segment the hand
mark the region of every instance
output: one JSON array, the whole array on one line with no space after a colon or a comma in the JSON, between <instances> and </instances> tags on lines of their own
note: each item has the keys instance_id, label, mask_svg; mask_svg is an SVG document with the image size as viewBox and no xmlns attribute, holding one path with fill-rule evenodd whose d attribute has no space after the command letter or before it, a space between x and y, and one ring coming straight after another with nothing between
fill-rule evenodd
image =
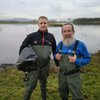
<instances>
[{"instance_id":1,"label":"hand","mask_svg":"<svg viewBox=\"0 0 100 100\"><path fill-rule=\"evenodd\" d=\"M74 56L68 56L69 62L74 63L77 58L75 54Z\"/></svg>"},{"instance_id":2,"label":"hand","mask_svg":"<svg viewBox=\"0 0 100 100\"><path fill-rule=\"evenodd\" d=\"M61 54L57 53L56 55L56 59L59 60L61 60Z\"/></svg>"}]
</instances>

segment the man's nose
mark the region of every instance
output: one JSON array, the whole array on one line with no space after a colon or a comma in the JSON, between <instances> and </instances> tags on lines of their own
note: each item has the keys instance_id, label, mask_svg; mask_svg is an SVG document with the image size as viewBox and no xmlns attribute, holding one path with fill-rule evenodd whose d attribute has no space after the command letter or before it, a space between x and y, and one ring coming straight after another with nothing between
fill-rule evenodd
<instances>
[{"instance_id":1,"label":"man's nose","mask_svg":"<svg viewBox=\"0 0 100 100\"><path fill-rule=\"evenodd\" d=\"M45 24L42 24L42 26L45 26Z\"/></svg>"}]
</instances>

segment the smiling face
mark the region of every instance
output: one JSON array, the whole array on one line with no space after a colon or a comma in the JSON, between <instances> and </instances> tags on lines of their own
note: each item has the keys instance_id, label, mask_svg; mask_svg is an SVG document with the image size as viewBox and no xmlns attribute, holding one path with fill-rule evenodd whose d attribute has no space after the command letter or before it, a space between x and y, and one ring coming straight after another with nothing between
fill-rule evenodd
<instances>
[{"instance_id":1,"label":"smiling face","mask_svg":"<svg viewBox=\"0 0 100 100\"><path fill-rule=\"evenodd\" d=\"M62 28L62 32L63 38L72 38L74 34L74 29L73 29L71 24L65 24Z\"/></svg>"},{"instance_id":2,"label":"smiling face","mask_svg":"<svg viewBox=\"0 0 100 100\"><path fill-rule=\"evenodd\" d=\"M39 30L42 31L46 31L48 27L48 19L44 18L40 18L38 21Z\"/></svg>"},{"instance_id":3,"label":"smiling face","mask_svg":"<svg viewBox=\"0 0 100 100\"><path fill-rule=\"evenodd\" d=\"M72 24L65 24L64 26L63 24L62 31L63 41L64 45L68 45L66 46L71 45L75 42L74 35L74 28Z\"/></svg>"}]
</instances>

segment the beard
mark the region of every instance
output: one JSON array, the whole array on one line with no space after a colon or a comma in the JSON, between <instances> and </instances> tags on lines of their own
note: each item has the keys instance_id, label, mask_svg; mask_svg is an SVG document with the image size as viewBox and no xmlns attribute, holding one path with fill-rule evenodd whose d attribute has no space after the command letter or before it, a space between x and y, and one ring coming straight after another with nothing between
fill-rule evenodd
<instances>
[{"instance_id":1,"label":"beard","mask_svg":"<svg viewBox=\"0 0 100 100\"><path fill-rule=\"evenodd\" d=\"M64 37L63 39L63 43L65 46L69 46L73 44L75 41L74 35L70 37Z\"/></svg>"}]
</instances>

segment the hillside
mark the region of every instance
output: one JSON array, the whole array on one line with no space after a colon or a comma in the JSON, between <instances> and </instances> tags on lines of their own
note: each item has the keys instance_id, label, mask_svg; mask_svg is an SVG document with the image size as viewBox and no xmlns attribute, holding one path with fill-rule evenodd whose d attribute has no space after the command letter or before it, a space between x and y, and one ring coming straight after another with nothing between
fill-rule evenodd
<instances>
[{"instance_id":1,"label":"hillside","mask_svg":"<svg viewBox=\"0 0 100 100\"><path fill-rule=\"evenodd\" d=\"M73 19L73 23L79 25L100 25L100 18L78 18L74 20Z\"/></svg>"}]
</instances>

